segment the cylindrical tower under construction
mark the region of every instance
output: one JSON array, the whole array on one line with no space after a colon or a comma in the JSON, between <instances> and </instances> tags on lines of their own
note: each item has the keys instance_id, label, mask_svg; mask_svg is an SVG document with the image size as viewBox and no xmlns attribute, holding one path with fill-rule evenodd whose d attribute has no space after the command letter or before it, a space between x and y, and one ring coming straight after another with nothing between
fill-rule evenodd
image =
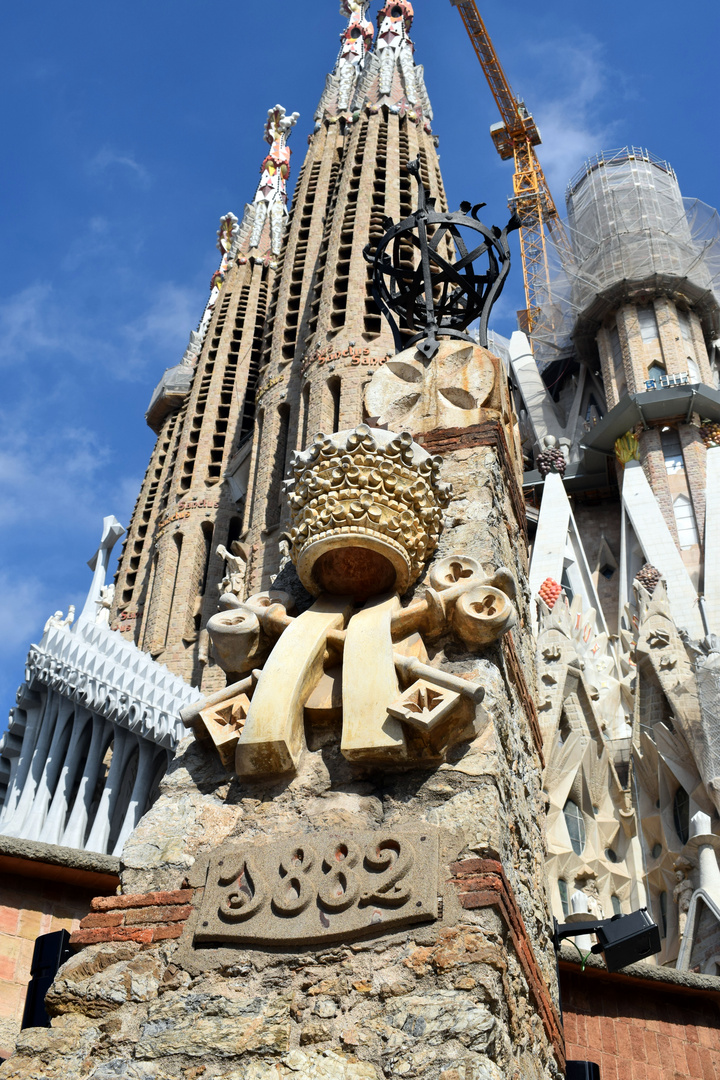
<instances>
[{"instance_id":1,"label":"cylindrical tower under construction","mask_svg":"<svg viewBox=\"0 0 720 1080\"><path fill-rule=\"evenodd\" d=\"M675 172L669 164L640 149L628 147L591 158L569 184L567 194L568 220L576 258L571 297L576 314L575 339L579 354L594 366L599 358L608 410L629 402L629 395L639 395L622 416L630 435L637 438L637 455L688 571L698 579L705 517L706 462L701 427L703 416L673 393L658 394L684 385L699 386L712 395L716 380L708 347L719 332L720 306L707 249L694 235Z\"/></svg>"}]
</instances>

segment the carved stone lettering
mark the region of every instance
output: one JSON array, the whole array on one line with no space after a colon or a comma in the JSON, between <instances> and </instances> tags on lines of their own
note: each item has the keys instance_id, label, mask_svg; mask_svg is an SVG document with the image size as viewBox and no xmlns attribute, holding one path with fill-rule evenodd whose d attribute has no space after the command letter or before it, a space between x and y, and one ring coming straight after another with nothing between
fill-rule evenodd
<instances>
[{"instance_id":1,"label":"carved stone lettering","mask_svg":"<svg viewBox=\"0 0 720 1080\"><path fill-rule=\"evenodd\" d=\"M438 917L438 838L433 827L379 831L326 831L288 838L255 840L241 846L222 845L209 862L207 882L194 935L195 943L225 942L255 944L285 943L289 945L314 944L378 934L409 923L432 921Z\"/></svg>"}]
</instances>

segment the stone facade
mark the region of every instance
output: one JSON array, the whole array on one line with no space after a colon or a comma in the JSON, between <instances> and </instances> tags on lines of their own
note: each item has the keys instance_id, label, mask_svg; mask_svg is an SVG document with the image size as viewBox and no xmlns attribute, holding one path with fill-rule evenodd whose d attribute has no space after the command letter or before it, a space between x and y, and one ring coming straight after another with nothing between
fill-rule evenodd
<instances>
[{"instance_id":1,"label":"stone facade","mask_svg":"<svg viewBox=\"0 0 720 1080\"><path fill-rule=\"evenodd\" d=\"M179 366L164 373L146 415L158 438L126 538L108 628L70 631L65 619L48 626L58 654L42 668L53 691L24 754L19 721L3 745L4 820L52 830L50 838L121 855L119 890L65 892L63 912L7 894L4 920L11 1007L0 1035L14 1037L29 932L71 922L74 952L45 999L52 1026L22 1032L2 1080L291 1080L292 1076L333 1080L561 1080L568 1057L599 1062L604 1080L716 1076L717 995L708 977L720 972L719 581L708 538L716 538L720 402L708 345L718 308L709 289L698 298L672 277L612 281L578 313L576 355L542 376L522 335L488 348L444 336L430 362L417 346L399 350L374 301L370 260L391 219L407 219L416 202L408 167L413 158L428 198L447 211L423 72L412 57L410 2L384 4L376 44L364 0L343 0L342 51L323 93L289 213L286 207L287 139L298 115L269 109L260 185L240 224L232 213L220 219L220 262L204 314ZM647 905L661 930L659 966L608 979L590 959L585 984L563 954L564 1031L552 923L622 915ZM89 740L88 758L105 767L97 799L80 751ZM154 745L176 752L156 797L160 771ZM682 1004L670 1019L661 1011L681 993L693 1004L694 1025ZM409 244L395 253L402 267L416 271L417 253ZM76 666L79 641L100 651ZM102 681L116 652L121 662L111 685ZM120 732L107 758L107 722ZM18 706L37 707L31 684Z\"/></svg>"}]
</instances>

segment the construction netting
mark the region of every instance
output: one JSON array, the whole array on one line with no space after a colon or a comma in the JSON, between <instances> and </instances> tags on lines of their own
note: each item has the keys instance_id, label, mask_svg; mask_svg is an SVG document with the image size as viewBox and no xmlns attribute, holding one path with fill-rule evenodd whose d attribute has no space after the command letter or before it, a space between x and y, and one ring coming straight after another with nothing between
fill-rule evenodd
<instances>
[{"instance_id":1,"label":"construction netting","mask_svg":"<svg viewBox=\"0 0 720 1080\"><path fill-rule=\"evenodd\" d=\"M669 164L640 149L629 147L592 157L568 184L566 199L568 214L565 228L573 253L572 258L551 241L548 246L549 282L542 290L542 315L532 335L537 360L544 365L567 352L579 319L591 318L602 309L598 301L646 283L650 291L682 293L709 324L715 336L720 336L720 217L717 211L699 200L683 198L674 172Z\"/></svg>"}]
</instances>

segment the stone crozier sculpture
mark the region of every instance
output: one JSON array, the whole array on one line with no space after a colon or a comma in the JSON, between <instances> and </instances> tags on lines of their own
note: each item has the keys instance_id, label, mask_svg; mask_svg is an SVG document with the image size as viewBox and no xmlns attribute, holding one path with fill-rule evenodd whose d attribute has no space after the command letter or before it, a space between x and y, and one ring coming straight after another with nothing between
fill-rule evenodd
<instances>
[{"instance_id":1,"label":"stone crozier sculpture","mask_svg":"<svg viewBox=\"0 0 720 1080\"><path fill-rule=\"evenodd\" d=\"M348 760L378 763L438 763L452 744L472 738L485 721L482 685L431 665L425 645L452 636L471 652L488 645L513 625L515 584L510 572L500 569L489 579L475 560L457 555L434 562L425 592L403 607L399 598L418 580L441 532L441 511L450 498L450 488L439 480L440 459L431 456L408 435L360 427L355 430L317 436L308 449L295 454L287 487L292 512L291 555L302 584L316 599L307 610L294 617L290 595L273 590L251 596L237 608L218 612L207 624L218 658L233 684L185 711L182 718L202 739L212 739L225 765L245 777L274 775L295 769L305 745L305 725L342 721L341 752Z\"/></svg>"}]
</instances>

